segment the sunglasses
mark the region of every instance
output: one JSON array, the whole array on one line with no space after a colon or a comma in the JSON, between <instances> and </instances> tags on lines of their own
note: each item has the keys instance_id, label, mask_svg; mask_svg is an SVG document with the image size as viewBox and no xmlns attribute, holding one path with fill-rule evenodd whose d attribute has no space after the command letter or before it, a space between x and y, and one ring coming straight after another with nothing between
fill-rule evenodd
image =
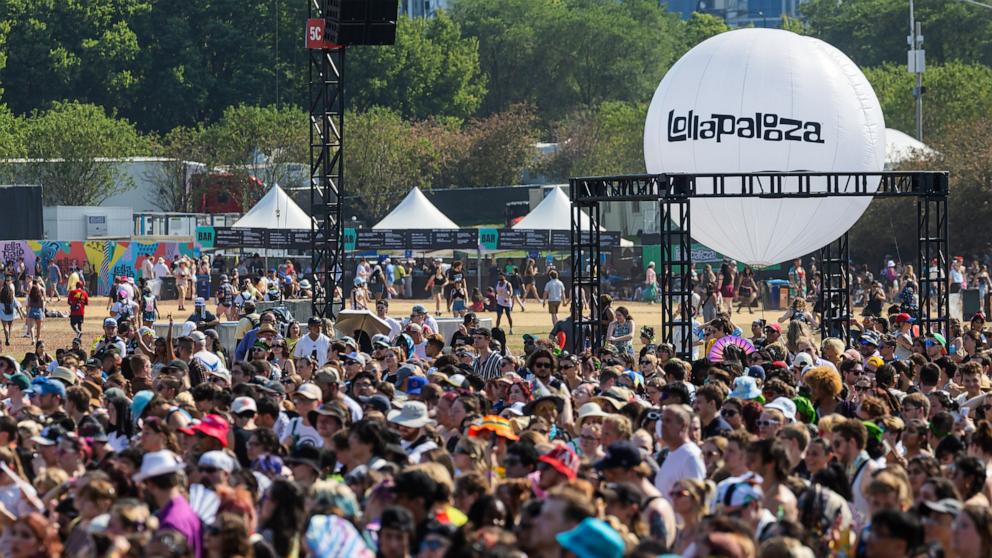
<instances>
[{"instance_id":1,"label":"sunglasses","mask_svg":"<svg viewBox=\"0 0 992 558\"><path fill-rule=\"evenodd\" d=\"M220 469L216 467L205 466L201 466L199 467L198 468L199 472L205 474L212 474L218 472Z\"/></svg>"},{"instance_id":2,"label":"sunglasses","mask_svg":"<svg viewBox=\"0 0 992 558\"><path fill-rule=\"evenodd\" d=\"M738 415L739 411L735 409L722 409L721 411L721 415L725 417L734 417Z\"/></svg>"},{"instance_id":3,"label":"sunglasses","mask_svg":"<svg viewBox=\"0 0 992 558\"><path fill-rule=\"evenodd\" d=\"M641 365L649 365L653 363L649 360L640 360L639 363Z\"/></svg>"},{"instance_id":4,"label":"sunglasses","mask_svg":"<svg viewBox=\"0 0 992 558\"><path fill-rule=\"evenodd\" d=\"M661 419L661 414L659 411L655 411L651 410L653 411L648 411L645 415L645 419L649 421L657 421Z\"/></svg>"},{"instance_id":5,"label":"sunglasses","mask_svg":"<svg viewBox=\"0 0 992 558\"><path fill-rule=\"evenodd\" d=\"M669 494L669 496L673 499L680 497L687 496L689 495L689 491L682 489L678 490L672 490Z\"/></svg>"},{"instance_id":6,"label":"sunglasses","mask_svg":"<svg viewBox=\"0 0 992 558\"><path fill-rule=\"evenodd\" d=\"M774 420L757 420L757 424L759 428L766 428L774 426L780 424L780 421Z\"/></svg>"},{"instance_id":7,"label":"sunglasses","mask_svg":"<svg viewBox=\"0 0 992 558\"><path fill-rule=\"evenodd\" d=\"M546 369L550 369L551 367L551 363L546 361L540 361L538 362L534 362L532 366L534 368Z\"/></svg>"}]
</instances>

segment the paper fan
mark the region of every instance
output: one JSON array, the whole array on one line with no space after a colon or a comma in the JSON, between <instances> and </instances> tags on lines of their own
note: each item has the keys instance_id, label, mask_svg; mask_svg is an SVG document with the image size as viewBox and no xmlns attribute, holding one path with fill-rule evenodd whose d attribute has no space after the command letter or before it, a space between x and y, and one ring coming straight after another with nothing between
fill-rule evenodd
<instances>
[{"instance_id":1,"label":"paper fan","mask_svg":"<svg viewBox=\"0 0 992 558\"><path fill-rule=\"evenodd\" d=\"M221 501L217 493L201 484L195 484L190 487L189 498L189 504L204 524L214 524Z\"/></svg>"},{"instance_id":2,"label":"paper fan","mask_svg":"<svg viewBox=\"0 0 992 558\"><path fill-rule=\"evenodd\" d=\"M724 352L727 346L733 345L739 347L746 354L750 354L756 351L752 342L745 338L734 336L726 336L719 339L714 343L709 352L707 357L710 362L722 362L724 359Z\"/></svg>"}]
</instances>

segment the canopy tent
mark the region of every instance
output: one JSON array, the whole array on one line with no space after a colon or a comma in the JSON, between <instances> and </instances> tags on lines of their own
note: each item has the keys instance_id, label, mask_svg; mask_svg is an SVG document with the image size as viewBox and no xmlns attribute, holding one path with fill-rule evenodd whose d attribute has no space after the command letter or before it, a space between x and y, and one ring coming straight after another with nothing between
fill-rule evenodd
<instances>
[{"instance_id":1,"label":"canopy tent","mask_svg":"<svg viewBox=\"0 0 992 558\"><path fill-rule=\"evenodd\" d=\"M571 230L571 202L568 195L564 193L560 187L555 186L535 208L512 227L516 229L545 230ZM580 216L581 226L584 231L590 228L588 215L583 211ZM606 230L600 227L601 232Z\"/></svg>"},{"instance_id":2,"label":"canopy tent","mask_svg":"<svg viewBox=\"0 0 992 558\"><path fill-rule=\"evenodd\" d=\"M886 150L885 157L885 165L887 169L894 167L905 161L913 159L921 155L928 156L935 154L935 151L922 142L905 133L888 127L885 131Z\"/></svg>"},{"instance_id":3,"label":"canopy tent","mask_svg":"<svg viewBox=\"0 0 992 558\"><path fill-rule=\"evenodd\" d=\"M408 194L394 209L372 228L376 230L403 229L459 229L459 227L430 202L418 187L414 187Z\"/></svg>"},{"instance_id":4,"label":"canopy tent","mask_svg":"<svg viewBox=\"0 0 992 558\"><path fill-rule=\"evenodd\" d=\"M276 183L255 205L231 227L236 228L259 228L287 230L311 229L311 217L295 203L292 198Z\"/></svg>"}]
</instances>

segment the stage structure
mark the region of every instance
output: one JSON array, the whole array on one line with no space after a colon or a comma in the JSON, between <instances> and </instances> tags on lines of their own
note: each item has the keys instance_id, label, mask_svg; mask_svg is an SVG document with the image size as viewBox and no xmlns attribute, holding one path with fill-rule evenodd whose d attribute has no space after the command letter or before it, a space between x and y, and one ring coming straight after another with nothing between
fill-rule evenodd
<instances>
[{"instance_id":1,"label":"stage structure","mask_svg":"<svg viewBox=\"0 0 992 558\"><path fill-rule=\"evenodd\" d=\"M811 199L833 197L915 198L917 202L918 258L920 304L916 319L923 332L948 331L950 310L947 284L948 244L947 199L948 193L948 173L929 172L784 172L699 174L670 174L575 178L570 180L570 196L572 203L572 312L574 345L599 349L602 345L606 327L601 322L600 294L601 284L600 203L623 201L656 203L660 204L661 256L658 268L661 297L661 318L660 341L673 344L680 358L691 356L692 322L689 312L692 292L691 275L691 199L715 198ZM850 294L849 241L846 233L820 251L823 278L821 335L850 340L851 303ZM589 301L590 313L583 315L582 300ZM589 220L579 219L582 211L589 215ZM936 262L936 269L931 272L932 262Z\"/></svg>"},{"instance_id":2,"label":"stage structure","mask_svg":"<svg viewBox=\"0 0 992 558\"><path fill-rule=\"evenodd\" d=\"M345 54L347 47L363 45L392 45L395 41L398 0L308 0L308 18L306 26L306 44L308 56L310 136L310 198L312 267L315 283L323 288L314 289L313 316L333 318L336 314L334 296L344 263L343 203L347 196L344 167Z\"/></svg>"}]
</instances>

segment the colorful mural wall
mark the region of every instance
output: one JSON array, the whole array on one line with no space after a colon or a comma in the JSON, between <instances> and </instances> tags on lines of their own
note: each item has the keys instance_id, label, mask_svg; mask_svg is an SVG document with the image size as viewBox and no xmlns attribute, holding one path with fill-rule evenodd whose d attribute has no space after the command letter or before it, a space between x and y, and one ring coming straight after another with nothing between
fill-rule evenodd
<instances>
[{"instance_id":1,"label":"colorful mural wall","mask_svg":"<svg viewBox=\"0 0 992 558\"><path fill-rule=\"evenodd\" d=\"M164 257L167 261L177 256L199 257L200 251L199 246L193 243L120 241L0 241L0 265L23 257L29 274L33 274L36 263L40 259L42 270L46 270L53 258L65 275L74 266L84 269L88 290L92 293L107 294L115 276L138 277L140 266L145 257ZM94 289L94 277L97 284Z\"/></svg>"}]
</instances>

